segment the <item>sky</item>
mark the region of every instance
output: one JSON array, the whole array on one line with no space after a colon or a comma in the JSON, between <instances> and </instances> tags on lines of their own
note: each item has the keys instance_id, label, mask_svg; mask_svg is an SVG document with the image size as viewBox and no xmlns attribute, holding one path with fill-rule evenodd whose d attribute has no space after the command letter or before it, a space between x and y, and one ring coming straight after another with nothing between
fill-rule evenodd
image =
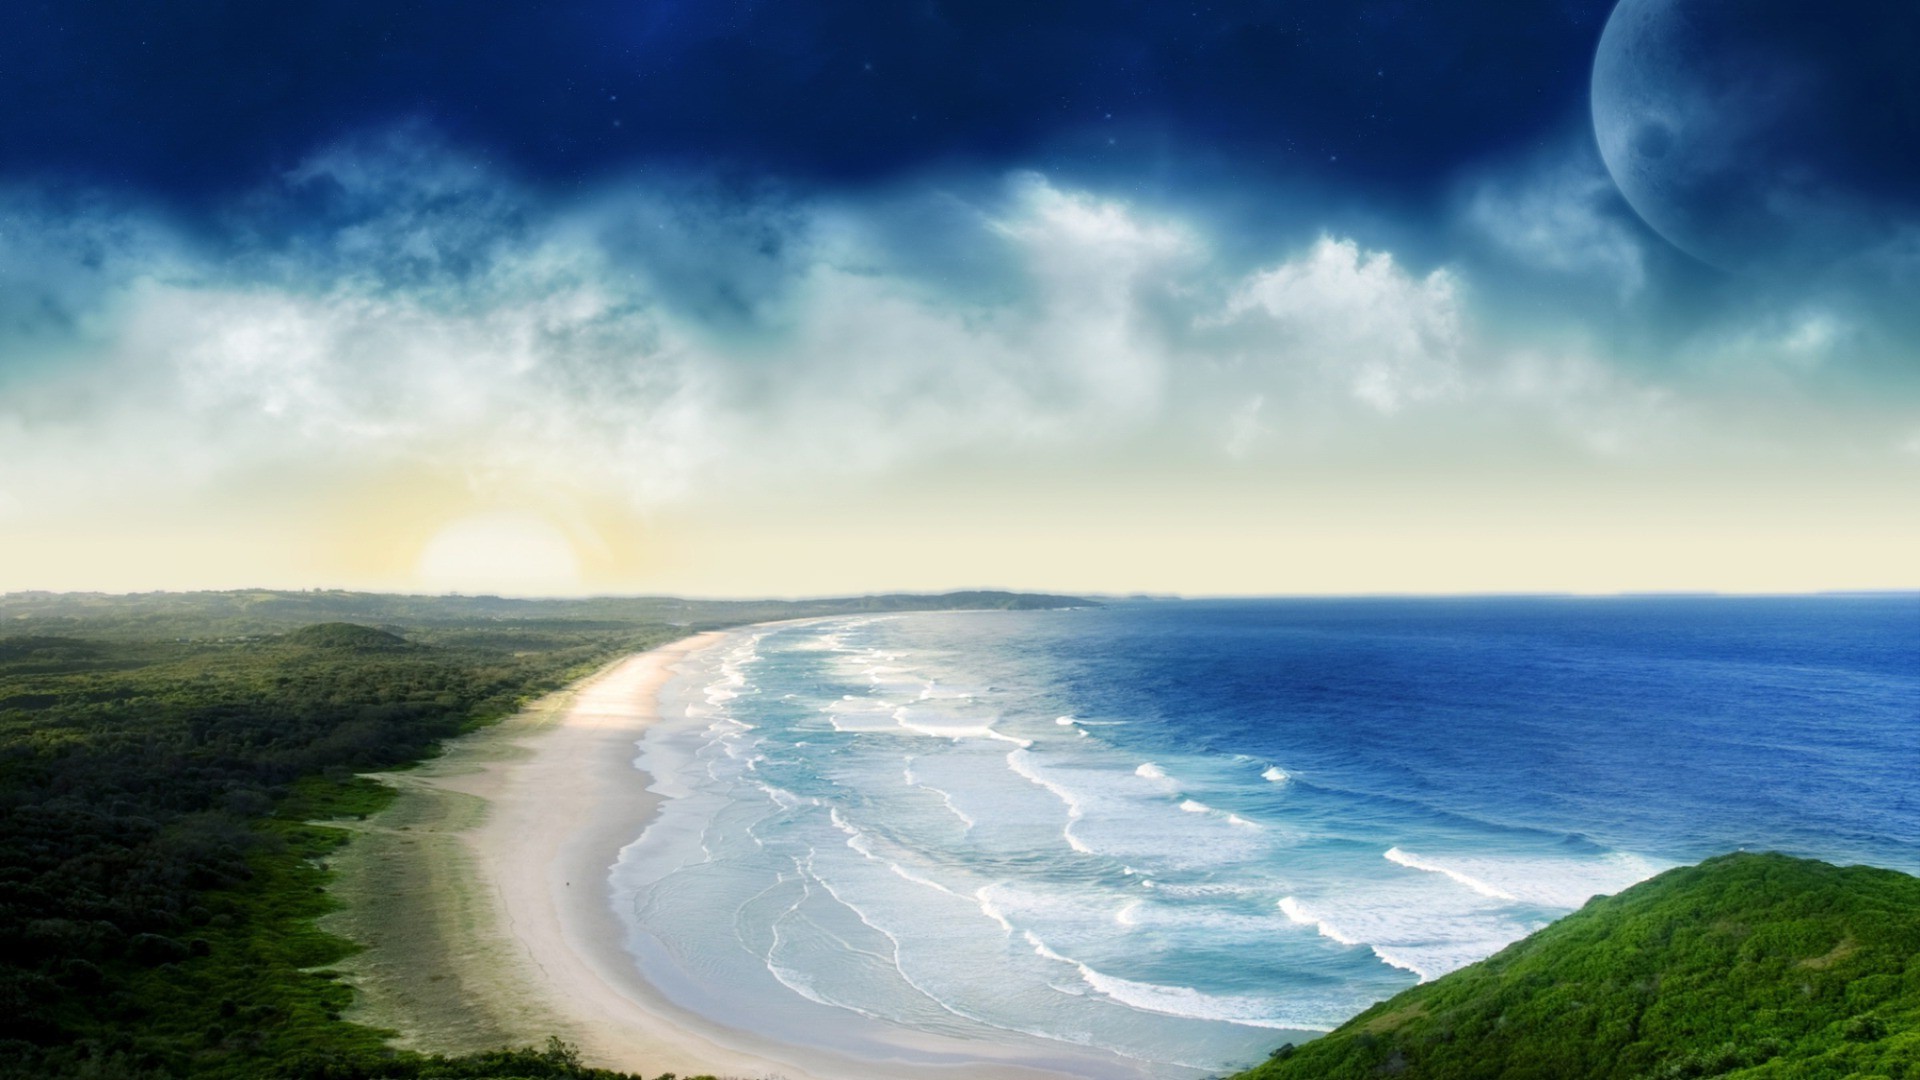
<instances>
[{"instance_id":1,"label":"sky","mask_svg":"<svg viewBox=\"0 0 1920 1080\"><path fill-rule=\"evenodd\" d=\"M1901 0L1860 0L1839 13L1811 0L1378 0L1240 3L454 2L282 4L27 1L0 10L0 591L338 587L437 592L795 595L972 587L1191 594L1826 590L1920 588L1920 74L1920 21Z\"/></svg>"}]
</instances>

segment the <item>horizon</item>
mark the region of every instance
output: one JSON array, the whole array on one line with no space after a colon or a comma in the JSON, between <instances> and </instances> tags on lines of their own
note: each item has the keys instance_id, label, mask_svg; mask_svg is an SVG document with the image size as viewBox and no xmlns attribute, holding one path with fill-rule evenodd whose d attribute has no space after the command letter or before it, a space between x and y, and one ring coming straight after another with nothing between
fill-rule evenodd
<instances>
[{"instance_id":1,"label":"horizon","mask_svg":"<svg viewBox=\"0 0 1920 1080\"><path fill-rule=\"evenodd\" d=\"M1841 25L1792 0L1679 22L1656 0L1280 10L1245 2L1192 11L849 6L649 11L584 0L539 15L482 3L451 19L354 1L336 11L6 12L0 24L0 590L182 590L313 585L385 591L764 596L935 590L959 579L1081 591L1234 595L1794 593L1920 589L1920 149L1920 118L1883 105L1915 85L1913 21L1880 0Z\"/></svg>"},{"instance_id":2,"label":"horizon","mask_svg":"<svg viewBox=\"0 0 1920 1080\"><path fill-rule=\"evenodd\" d=\"M324 594L434 600L441 599L501 600L544 602L650 600L676 600L697 603L755 602L800 603L833 600L895 597L928 598L982 594L1113 602L1172 602L1199 601L1563 599L1572 600L1647 599L1787 599L1920 597L1920 589L1896 588L1840 589L1797 591L1632 590L1608 592L1553 591L1282 593L1185 593L1007 588L993 585L802 594L726 594L598 592L532 594L489 592L419 592L322 586L300 587L237 586L199 589L159 589L128 591L36 589L0 590L0 599L23 596L133 598L152 596L187 596L255 593Z\"/></svg>"}]
</instances>

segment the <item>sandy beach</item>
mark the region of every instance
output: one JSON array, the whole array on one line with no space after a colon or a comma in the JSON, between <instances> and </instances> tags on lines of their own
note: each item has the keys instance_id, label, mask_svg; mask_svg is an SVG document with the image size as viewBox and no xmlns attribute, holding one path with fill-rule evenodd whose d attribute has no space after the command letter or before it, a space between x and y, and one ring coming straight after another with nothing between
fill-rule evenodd
<instances>
[{"instance_id":1,"label":"sandy beach","mask_svg":"<svg viewBox=\"0 0 1920 1080\"><path fill-rule=\"evenodd\" d=\"M721 637L704 633L625 659L489 729L451 744L445 754L419 769L382 776L403 793L394 808L369 822L338 867L348 908L332 926L370 947L346 967L362 991L361 1021L397 1030L402 1045L448 1053L539 1040L558 1033L596 1064L655 1073L807 1077L803 1069L719 1045L672 1018L624 962L620 929L607 904L606 872L620 848L639 834L658 802L631 766L634 742L656 717L657 695L679 659Z\"/></svg>"},{"instance_id":2,"label":"sandy beach","mask_svg":"<svg viewBox=\"0 0 1920 1080\"><path fill-rule=\"evenodd\" d=\"M937 1063L917 1054L857 1057L760 1039L745 1025L724 1027L673 1005L644 979L623 946L626 931L611 906L607 873L622 849L642 833L661 800L633 765L636 741L658 717L660 693L682 661L725 637L707 632L628 658L486 730L453 742L444 754L419 768L380 777L401 791L394 807L355 827L361 833L334 865L346 910L328 918L329 928L366 945L366 951L339 966L362 993L352 1019L397 1032L396 1044L426 1051L453 1053L542 1042L554 1033L578 1046L591 1064L643 1073L825 1080L904 1077L957 1077L1035 1080L1073 1074L1020 1062L1021 1051L993 1045L934 1046L901 1032L898 1049L937 1052Z\"/></svg>"}]
</instances>

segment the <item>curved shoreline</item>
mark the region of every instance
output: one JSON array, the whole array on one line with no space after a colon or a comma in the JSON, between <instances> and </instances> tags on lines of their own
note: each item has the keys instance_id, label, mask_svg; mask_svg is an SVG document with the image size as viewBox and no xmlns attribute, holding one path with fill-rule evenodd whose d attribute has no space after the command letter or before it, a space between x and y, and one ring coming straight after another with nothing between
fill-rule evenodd
<instances>
[{"instance_id":1,"label":"curved shoreline","mask_svg":"<svg viewBox=\"0 0 1920 1080\"><path fill-rule=\"evenodd\" d=\"M960 1061L948 1042L900 1030L893 1048L868 1057L756 1036L749 1022L723 1025L676 1006L645 979L626 946L630 932L614 912L609 869L655 817L661 798L635 763L637 741L659 717L661 694L684 660L741 629L694 635L621 660L493 726L449 743L443 754L415 769L378 776L401 793L391 807L352 827L359 835L334 861L337 893L348 906L325 920L327 928L365 946L365 951L338 965L361 993L348 1019L396 1032L395 1044L428 1052L461 1053L542 1042L553 1034L577 1045L588 1063L624 1071L811 1080L1060 1080L1087 1074L1046 1067L1010 1047L975 1042Z\"/></svg>"},{"instance_id":2,"label":"curved shoreline","mask_svg":"<svg viewBox=\"0 0 1920 1080\"><path fill-rule=\"evenodd\" d=\"M541 699L497 725L449 743L444 754L413 770L378 777L401 792L394 805L356 828L361 834L335 863L346 910L328 919L328 928L366 946L366 951L340 965L362 994L350 1019L398 1032L396 1043L425 1051L468 1052L562 1036L596 1064L633 1071L808 1078L804 1069L723 1046L692 1029L631 973L621 971L623 934L609 905L605 870L651 818L659 801L632 769L633 744L657 717L657 695L681 659L723 636L705 632L620 660L567 689Z\"/></svg>"}]
</instances>

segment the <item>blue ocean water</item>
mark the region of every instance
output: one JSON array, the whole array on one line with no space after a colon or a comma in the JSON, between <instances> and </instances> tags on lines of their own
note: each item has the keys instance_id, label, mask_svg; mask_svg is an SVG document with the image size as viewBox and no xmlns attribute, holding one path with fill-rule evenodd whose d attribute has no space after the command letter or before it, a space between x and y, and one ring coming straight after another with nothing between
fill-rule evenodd
<instances>
[{"instance_id":1,"label":"blue ocean water","mask_svg":"<svg viewBox=\"0 0 1920 1080\"><path fill-rule=\"evenodd\" d=\"M1486 956L1585 902L1678 864L1736 848L1769 849L1920 871L1920 600L1909 597L1130 602L1074 611L884 615L755 627L700 655L674 688L674 714L642 741L639 762L667 799L661 815L614 869L615 895L631 921L636 962L682 1006L793 1042L905 1056L904 1046L1005 1044L1006 1056L1090 1075L1196 1075L1251 1063L1272 1047L1334 1026L1372 1002Z\"/></svg>"}]
</instances>

